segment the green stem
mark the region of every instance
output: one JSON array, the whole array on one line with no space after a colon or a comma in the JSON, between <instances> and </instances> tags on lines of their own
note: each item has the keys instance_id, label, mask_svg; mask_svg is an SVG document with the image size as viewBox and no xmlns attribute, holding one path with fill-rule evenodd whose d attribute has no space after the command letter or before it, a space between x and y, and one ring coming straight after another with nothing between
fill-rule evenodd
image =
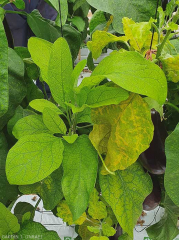
<instances>
[{"instance_id":1,"label":"green stem","mask_svg":"<svg viewBox=\"0 0 179 240\"><path fill-rule=\"evenodd\" d=\"M4 8L3 7L10 2L9 1L9 0L5 1L2 5L1 3L0 7Z\"/></svg>"},{"instance_id":2,"label":"green stem","mask_svg":"<svg viewBox=\"0 0 179 240\"><path fill-rule=\"evenodd\" d=\"M92 127L94 125L91 124L89 125L84 126L80 127L78 126L76 127L80 129L83 128Z\"/></svg>"},{"instance_id":3,"label":"green stem","mask_svg":"<svg viewBox=\"0 0 179 240\"><path fill-rule=\"evenodd\" d=\"M114 175L115 175L115 173L110 171L105 164L103 159L99 151L97 150L99 156L103 164L103 165L108 173Z\"/></svg>"},{"instance_id":4,"label":"green stem","mask_svg":"<svg viewBox=\"0 0 179 240\"><path fill-rule=\"evenodd\" d=\"M16 14L27 15L27 13L22 11L17 11L5 10L5 13L11 13Z\"/></svg>"},{"instance_id":5,"label":"green stem","mask_svg":"<svg viewBox=\"0 0 179 240\"><path fill-rule=\"evenodd\" d=\"M158 34L158 44L160 44L160 34L159 30L155 24L153 23L151 24L154 29L155 29Z\"/></svg>"},{"instance_id":6,"label":"green stem","mask_svg":"<svg viewBox=\"0 0 179 240\"><path fill-rule=\"evenodd\" d=\"M166 102L165 105L167 105L171 107L177 111L178 112L179 112L179 108L173 104L168 102Z\"/></svg>"},{"instance_id":7,"label":"green stem","mask_svg":"<svg viewBox=\"0 0 179 240\"><path fill-rule=\"evenodd\" d=\"M40 197L36 204L32 213L31 212L31 216L30 220L34 221L33 220L35 215L35 212L41 200L41 199Z\"/></svg>"},{"instance_id":8,"label":"green stem","mask_svg":"<svg viewBox=\"0 0 179 240\"><path fill-rule=\"evenodd\" d=\"M45 88L45 83L43 82L41 82L42 87L45 98L46 99L48 100L48 96Z\"/></svg>"},{"instance_id":9,"label":"green stem","mask_svg":"<svg viewBox=\"0 0 179 240\"><path fill-rule=\"evenodd\" d=\"M160 57L165 44L169 38L170 34L171 34L171 30L168 30L163 41L162 42L158 47L157 49L157 53L156 58L158 59ZM176 23L179 18L179 8L178 8L175 15L173 17L173 23Z\"/></svg>"}]
</instances>

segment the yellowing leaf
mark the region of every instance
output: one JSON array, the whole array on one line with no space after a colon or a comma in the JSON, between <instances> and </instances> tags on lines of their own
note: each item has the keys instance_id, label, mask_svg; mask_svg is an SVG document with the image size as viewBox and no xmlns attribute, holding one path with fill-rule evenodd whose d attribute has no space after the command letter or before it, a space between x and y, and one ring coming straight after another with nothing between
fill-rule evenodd
<instances>
[{"instance_id":1,"label":"yellowing leaf","mask_svg":"<svg viewBox=\"0 0 179 240\"><path fill-rule=\"evenodd\" d=\"M79 228L78 232L82 239L83 240L91 240L89 239L93 236L99 236L99 233L96 233L89 231L88 227L90 226L96 229L97 228L99 228L100 224L100 222L96 220L92 219L89 216L88 218L83 224L79 226Z\"/></svg>"},{"instance_id":2,"label":"yellowing leaf","mask_svg":"<svg viewBox=\"0 0 179 240\"><path fill-rule=\"evenodd\" d=\"M179 55L175 55L177 56L171 56L167 58L163 59L161 59L163 65L163 69L166 74L167 80L176 83L179 81Z\"/></svg>"},{"instance_id":3,"label":"yellowing leaf","mask_svg":"<svg viewBox=\"0 0 179 240\"><path fill-rule=\"evenodd\" d=\"M70 225L74 224L81 225L82 225L84 221L85 221L87 217L85 211L81 216L81 217L74 222L73 219L73 217L69 207L65 200L61 201L57 206L57 212L58 210L57 216L58 216L63 219L63 221L68 223Z\"/></svg>"},{"instance_id":4,"label":"yellowing leaf","mask_svg":"<svg viewBox=\"0 0 179 240\"><path fill-rule=\"evenodd\" d=\"M105 236L98 236L100 237L96 236L94 236L89 239L91 240L109 240L109 238Z\"/></svg>"},{"instance_id":5,"label":"yellowing leaf","mask_svg":"<svg viewBox=\"0 0 179 240\"><path fill-rule=\"evenodd\" d=\"M151 120L151 116L150 111L146 102L138 95L131 94L128 100L122 102L118 105L114 105L103 107L97 109L92 111L92 119L95 124L93 130L90 134L90 139L93 143L94 147L102 153L106 153L107 148L107 152L105 160L106 165L110 171L123 170L127 168L137 160L140 154L148 148L151 141L153 137L153 124ZM103 175L107 173L104 167L102 170ZM98 133L98 137L96 137Z\"/></svg>"},{"instance_id":6,"label":"yellowing leaf","mask_svg":"<svg viewBox=\"0 0 179 240\"><path fill-rule=\"evenodd\" d=\"M99 200L98 193L96 189L95 188L90 197L88 212L90 216L94 219L103 219L107 217L107 213L105 204L101 201L97 201Z\"/></svg>"},{"instance_id":7,"label":"yellowing leaf","mask_svg":"<svg viewBox=\"0 0 179 240\"><path fill-rule=\"evenodd\" d=\"M101 55L102 51L103 48L108 44L114 42L118 42L118 41L122 42L126 42L128 40L125 36L119 37L116 36L109 33L105 31L101 31L97 30L97 32L96 30L92 36L92 41L89 41L87 44L87 45L89 49L92 53L93 58L96 59Z\"/></svg>"},{"instance_id":8,"label":"yellowing leaf","mask_svg":"<svg viewBox=\"0 0 179 240\"><path fill-rule=\"evenodd\" d=\"M131 46L136 50L140 52L141 52L142 49L144 45L147 40L150 33L151 25L151 19L149 22L145 22L135 23L133 20L126 17L125 17L122 19L124 32L127 39L129 39L130 43Z\"/></svg>"},{"instance_id":9,"label":"yellowing leaf","mask_svg":"<svg viewBox=\"0 0 179 240\"><path fill-rule=\"evenodd\" d=\"M110 237L108 236L113 236L116 232L116 230L112 227L110 227L107 223L103 223L102 226L102 230L104 235Z\"/></svg>"},{"instance_id":10,"label":"yellowing leaf","mask_svg":"<svg viewBox=\"0 0 179 240\"><path fill-rule=\"evenodd\" d=\"M105 176L100 174L100 184L102 195L107 203L110 205L119 223L124 231L128 233L133 238L133 229L143 209L142 204L144 200L151 192L153 187L151 179L149 175L145 173L142 167L139 163L134 163L133 165L124 170L115 172L115 176L110 174Z\"/></svg>"},{"instance_id":11,"label":"yellowing leaf","mask_svg":"<svg viewBox=\"0 0 179 240\"><path fill-rule=\"evenodd\" d=\"M91 232L95 233L99 233L100 231L100 226L95 227L87 226L88 230Z\"/></svg>"}]
</instances>

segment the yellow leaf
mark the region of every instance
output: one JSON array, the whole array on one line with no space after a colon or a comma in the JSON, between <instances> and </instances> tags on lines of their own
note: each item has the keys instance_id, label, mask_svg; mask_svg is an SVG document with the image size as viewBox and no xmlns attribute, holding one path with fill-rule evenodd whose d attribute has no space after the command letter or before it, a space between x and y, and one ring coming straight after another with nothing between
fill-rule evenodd
<instances>
[{"instance_id":1,"label":"yellow leaf","mask_svg":"<svg viewBox=\"0 0 179 240\"><path fill-rule=\"evenodd\" d=\"M63 219L63 221L68 223L70 225L74 224L81 225L84 223L87 217L85 211L81 216L81 217L74 222L73 219L73 217L68 205L67 204L65 200L63 200L58 204L57 209L58 212L57 215L58 216Z\"/></svg>"},{"instance_id":2,"label":"yellow leaf","mask_svg":"<svg viewBox=\"0 0 179 240\"><path fill-rule=\"evenodd\" d=\"M107 213L106 206L102 201L99 201L99 198L98 193L96 189L94 189L90 197L89 204L88 212L90 216L94 219L103 219L107 217Z\"/></svg>"},{"instance_id":3,"label":"yellow leaf","mask_svg":"<svg viewBox=\"0 0 179 240\"><path fill-rule=\"evenodd\" d=\"M163 69L166 74L167 80L176 83L179 81L179 55L175 55L177 56L169 56L168 58L162 59L161 60L161 61L163 65Z\"/></svg>"},{"instance_id":4,"label":"yellow leaf","mask_svg":"<svg viewBox=\"0 0 179 240\"><path fill-rule=\"evenodd\" d=\"M89 137L92 143L96 149L102 153L106 153L106 148L108 153L106 154L105 163L107 167L110 171L123 170L133 164L138 158L140 154L148 148L151 141L153 137L153 124L151 118L150 110L146 102L139 95L135 94L131 94L128 100L122 102L118 105L112 105L99 108L92 111L92 119L94 124L94 128ZM103 166L102 170L102 174L108 174L108 173ZM95 130L99 135L97 139Z\"/></svg>"},{"instance_id":5,"label":"yellow leaf","mask_svg":"<svg viewBox=\"0 0 179 240\"><path fill-rule=\"evenodd\" d=\"M114 42L118 42L118 41L122 42L126 42L127 40L126 36L118 37L109 33L105 31L101 31L97 30L97 32L96 30L92 36L92 41L89 41L87 44L87 45L89 49L92 53L93 58L96 59L101 55L102 51L103 48L108 44Z\"/></svg>"},{"instance_id":6,"label":"yellow leaf","mask_svg":"<svg viewBox=\"0 0 179 240\"><path fill-rule=\"evenodd\" d=\"M130 42L130 45L136 50L140 52L141 52L142 49L150 34L151 24L154 20L151 19L149 22L145 22L135 23L133 20L126 17L125 16L122 20L123 24L123 27L125 35Z\"/></svg>"},{"instance_id":7,"label":"yellow leaf","mask_svg":"<svg viewBox=\"0 0 179 240\"><path fill-rule=\"evenodd\" d=\"M91 240L109 240L109 238L105 236L98 236L100 237L96 236L94 236L89 239Z\"/></svg>"}]
</instances>

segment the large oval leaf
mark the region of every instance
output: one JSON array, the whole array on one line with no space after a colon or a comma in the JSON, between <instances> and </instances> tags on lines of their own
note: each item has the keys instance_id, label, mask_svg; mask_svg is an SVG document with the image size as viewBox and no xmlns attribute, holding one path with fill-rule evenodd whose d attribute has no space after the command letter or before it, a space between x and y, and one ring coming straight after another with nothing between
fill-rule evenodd
<instances>
[{"instance_id":1,"label":"large oval leaf","mask_svg":"<svg viewBox=\"0 0 179 240\"><path fill-rule=\"evenodd\" d=\"M95 69L90 77L83 80L81 84L78 88L78 91L82 88L86 86L91 86L98 85L104 78L108 78L116 84L125 89L132 92L148 96L156 100L161 104L165 102L167 95L167 83L166 78L163 72L160 67L153 63L148 60L144 59L139 53L135 52L127 52L119 53L121 52L116 52L107 57L102 61L99 64Z\"/></svg>"},{"instance_id":2,"label":"large oval leaf","mask_svg":"<svg viewBox=\"0 0 179 240\"><path fill-rule=\"evenodd\" d=\"M122 22L122 18L124 17L128 17L133 19L133 20L138 22L143 21L148 21L150 18L155 16L155 10L157 6L157 0L149 0L151 1L145 0L141 0L143 1L137 0L109 0L98 1L94 0L87 0L87 2L95 8L102 11L110 13L114 16L113 26L115 30L121 33L123 33Z\"/></svg>"},{"instance_id":3,"label":"large oval leaf","mask_svg":"<svg viewBox=\"0 0 179 240\"><path fill-rule=\"evenodd\" d=\"M6 172L8 181L12 184L23 185L32 184L37 182L47 177L48 176L61 165L62 160L63 156L63 151L64 147L62 142L60 138L55 137L48 134L43 133L41 134L29 136L31 135L23 136L11 149L8 154L6 164Z\"/></svg>"},{"instance_id":4,"label":"large oval leaf","mask_svg":"<svg viewBox=\"0 0 179 240\"><path fill-rule=\"evenodd\" d=\"M179 124L178 124L174 131L167 137L165 144L165 149L167 162L165 176L165 186L167 193L174 203L178 206L179 206L179 197L178 199L179 191L179 183L178 179L179 175L179 163L178 159L179 153Z\"/></svg>"},{"instance_id":5,"label":"large oval leaf","mask_svg":"<svg viewBox=\"0 0 179 240\"><path fill-rule=\"evenodd\" d=\"M69 100L68 97L68 91L72 90L73 86L71 82L71 75L73 70L72 66L72 62L70 50L68 44L64 38L59 38L53 45L50 57L48 71L48 80L50 88L50 89L55 100L59 105L64 106L64 102Z\"/></svg>"},{"instance_id":6,"label":"large oval leaf","mask_svg":"<svg viewBox=\"0 0 179 240\"><path fill-rule=\"evenodd\" d=\"M7 235L9 232L9 234L11 233L15 233L19 231L20 229L20 225L18 223L18 219L0 202L0 214L1 212L0 217L0 237L4 236L2 235Z\"/></svg>"},{"instance_id":7,"label":"large oval leaf","mask_svg":"<svg viewBox=\"0 0 179 240\"><path fill-rule=\"evenodd\" d=\"M1 38L0 45L0 70L0 94L0 118L8 109L9 94L8 83L8 45L7 41L6 36L2 22L0 17L0 40Z\"/></svg>"},{"instance_id":8,"label":"large oval leaf","mask_svg":"<svg viewBox=\"0 0 179 240\"><path fill-rule=\"evenodd\" d=\"M118 105L113 105L102 107L92 111L92 119L95 124L93 130L90 134L90 139L95 147L97 149L102 153L106 154L105 162L107 167L112 171L120 170L124 170L135 162L138 158L140 154L148 148L151 141L153 137L153 127L150 110L144 100L140 96L135 94L131 94L130 98L122 102ZM104 167L102 170L103 174L108 174Z\"/></svg>"},{"instance_id":9,"label":"large oval leaf","mask_svg":"<svg viewBox=\"0 0 179 240\"><path fill-rule=\"evenodd\" d=\"M140 163L136 163L131 166L125 170L121 171L116 171L114 175L100 175L100 186L102 191L102 195L106 201L111 207L119 223L124 231L128 233L133 238L133 229L137 222L137 221L141 214L143 209L142 204L145 198L151 193L152 189L152 182L149 175L145 173L143 169L139 164Z\"/></svg>"},{"instance_id":10,"label":"large oval leaf","mask_svg":"<svg viewBox=\"0 0 179 240\"><path fill-rule=\"evenodd\" d=\"M81 135L73 144L69 144L64 142L65 149L64 150L64 154L63 165L64 173L62 181L62 189L66 200L72 213L74 221L78 219L83 213L86 209L88 205L89 197L90 194L93 190L95 183L97 175L98 161L98 156L96 151L93 147L87 135Z\"/></svg>"}]
</instances>

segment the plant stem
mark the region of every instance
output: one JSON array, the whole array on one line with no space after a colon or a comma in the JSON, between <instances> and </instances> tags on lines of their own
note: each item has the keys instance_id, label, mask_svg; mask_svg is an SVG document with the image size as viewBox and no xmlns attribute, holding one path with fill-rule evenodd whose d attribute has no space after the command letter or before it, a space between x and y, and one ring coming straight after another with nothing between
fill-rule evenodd
<instances>
[{"instance_id":1,"label":"plant stem","mask_svg":"<svg viewBox=\"0 0 179 240\"><path fill-rule=\"evenodd\" d=\"M46 99L48 100L48 96L45 88L45 83L43 82L41 82L42 87L45 98Z\"/></svg>"},{"instance_id":2,"label":"plant stem","mask_svg":"<svg viewBox=\"0 0 179 240\"><path fill-rule=\"evenodd\" d=\"M25 15L26 17L27 13L22 11L17 11L5 10L5 13L9 13L18 14Z\"/></svg>"},{"instance_id":3,"label":"plant stem","mask_svg":"<svg viewBox=\"0 0 179 240\"><path fill-rule=\"evenodd\" d=\"M150 46L150 51L152 49L152 45L154 36L154 27L153 29L152 36ZM157 11L159 4L159 0L157 2L157 3L155 15L155 20L157 17Z\"/></svg>"},{"instance_id":4,"label":"plant stem","mask_svg":"<svg viewBox=\"0 0 179 240\"><path fill-rule=\"evenodd\" d=\"M35 212L41 200L41 199L40 197L36 204L32 213L31 212L31 216L30 220L34 221L33 220L35 215Z\"/></svg>"},{"instance_id":5,"label":"plant stem","mask_svg":"<svg viewBox=\"0 0 179 240\"><path fill-rule=\"evenodd\" d=\"M158 47L157 49L157 53L156 58L158 59L160 57L165 44L167 41L171 33L171 30L172 29L168 30L163 41L162 42ZM176 23L179 18L179 8L178 8L175 15L173 17L173 23Z\"/></svg>"},{"instance_id":6,"label":"plant stem","mask_svg":"<svg viewBox=\"0 0 179 240\"><path fill-rule=\"evenodd\" d=\"M102 162L104 167L105 167L106 171L110 173L109 174L115 175L115 173L110 171L105 164L103 159L99 151L97 150L99 156Z\"/></svg>"},{"instance_id":7,"label":"plant stem","mask_svg":"<svg viewBox=\"0 0 179 240\"><path fill-rule=\"evenodd\" d=\"M171 107L177 111L178 112L179 112L179 108L173 104L168 102L166 102L165 105L167 105Z\"/></svg>"},{"instance_id":8,"label":"plant stem","mask_svg":"<svg viewBox=\"0 0 179 240\"><path fill-rule=\"evenodd\" d=\"M60 0L59 1L59 12L60 16L61 30L61 34L63 38L63 30L62 21L62 17L61 4Z\"/></svg>"}]
</instances>

